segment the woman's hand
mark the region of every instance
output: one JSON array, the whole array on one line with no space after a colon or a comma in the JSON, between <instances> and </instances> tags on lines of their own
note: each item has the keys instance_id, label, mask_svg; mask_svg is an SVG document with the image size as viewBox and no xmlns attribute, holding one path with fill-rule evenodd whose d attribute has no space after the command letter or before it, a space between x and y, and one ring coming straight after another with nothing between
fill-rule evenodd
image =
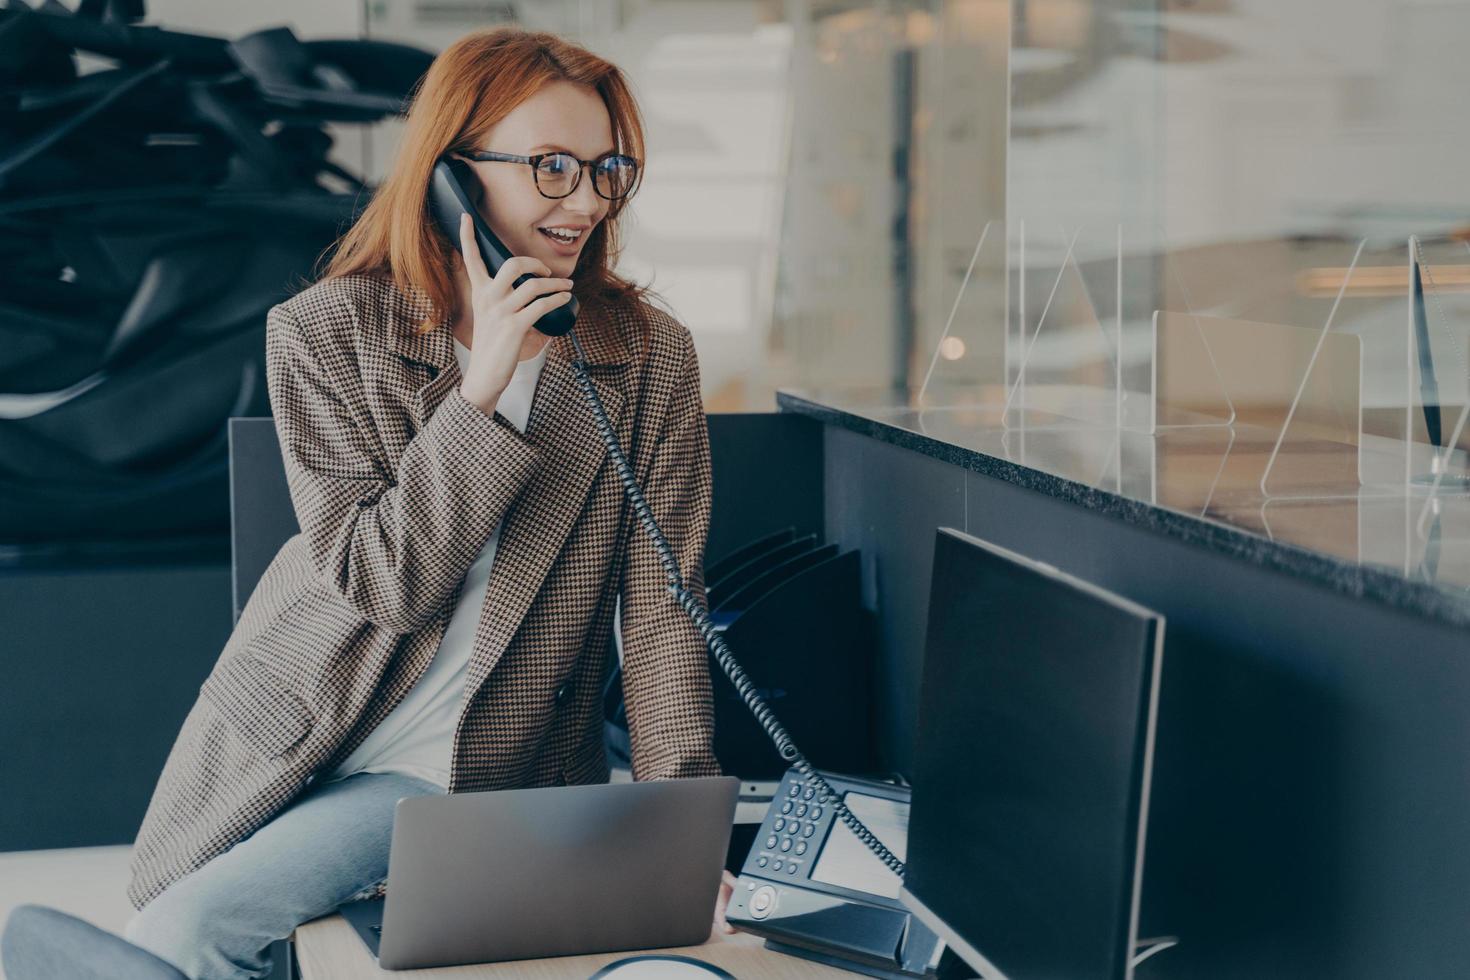
<instances>
[{"instance_id":1,"label":"woman's hand","mask_svg":"<svg viewBox=\"0 0 1470 980\"><path fill-rule=\"evenodd\" d=\"M460 390L465 399L489 414L493 413L514 372L526 332L543 314L568 302L573 280L551 277L551 270L539 260L524 256L510 257L493 278L488 273L475 238L470 216L466 213L460 219L460 251L471 286L473 329L470 358ZM538 276L513 289L514 280L527 273Z\"/></svg>"},{"instance_id":2,"label":"woman's hand","mask_svg":"<svg viewBox=\"0 0 1470 980\"><path fill-rule=\"evenodd\" d=\"M714 928L728 934L733 934L738 930L727 923L725 915L729 901L738 882L734 875L728 870L723 870L721 884L714 915Z\"/></svg>"}]
</instances>

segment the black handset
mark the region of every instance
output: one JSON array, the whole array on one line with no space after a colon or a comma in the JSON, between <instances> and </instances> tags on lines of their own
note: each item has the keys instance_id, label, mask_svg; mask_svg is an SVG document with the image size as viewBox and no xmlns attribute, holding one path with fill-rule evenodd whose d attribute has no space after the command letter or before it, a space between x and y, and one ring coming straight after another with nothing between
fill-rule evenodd
<instances>
[{"instance_id":1,"label":"black handset","mask_svg":"<svg viewBox=\"0 0 1470 980\"><path fill-rule=\"evenodd\" d=\"M511 253L492 231L475 206L479 194L471 195L467 188L478 188L478 181L469 165L461 160L446 156L436 162L429 188L429 205L440 228L454 246L459 249L461 214L468 213L471 217L477 242L488 272L494 277ZM534 325L541 333L554 337L563 335L574 328L579 302L573 296L568 302L542 315ZM515 280L514 287L536 277L526 273Z\"/></svg>"}]
</instances>

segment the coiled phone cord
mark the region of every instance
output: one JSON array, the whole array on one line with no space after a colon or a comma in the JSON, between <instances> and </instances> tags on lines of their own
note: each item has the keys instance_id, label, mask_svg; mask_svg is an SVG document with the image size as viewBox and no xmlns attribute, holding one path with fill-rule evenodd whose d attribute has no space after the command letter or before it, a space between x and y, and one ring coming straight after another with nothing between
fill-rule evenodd
<instances>
[{"instance_id":1,"label":"coiled phone cord","mask_svg":"<svg viewBox=\"0 0 1470 980\"><path fill-rule=\"evenodd\" d=\"M656 522L621 449L596 389L586 371L586 355L574 330L569 335L579 357L572 364L576 381L586 400L619 478L642 526L651 538L669 582L669 589L699 630L710 650L748 708L775 744L781 757L817 785L819 792L827 796L838 818L891 870L902 879L905 865L846 807L841 794L832 788L800 751L740 666L692 591L684 586L677 560Z\"/></svg>"}]
</instances>

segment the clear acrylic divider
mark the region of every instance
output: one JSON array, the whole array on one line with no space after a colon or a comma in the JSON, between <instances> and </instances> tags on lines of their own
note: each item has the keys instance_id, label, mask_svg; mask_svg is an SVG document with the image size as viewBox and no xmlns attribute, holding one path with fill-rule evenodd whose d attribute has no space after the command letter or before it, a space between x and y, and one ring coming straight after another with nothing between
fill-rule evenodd
<instances>
[{"instance_id":1,"label":"clear acrylic divider","mask_svg":"<svg viewBox=\"0 0 1470 980\"><path fill-rule=\"evenodd\" d=\"M1403 494L1408 479L1411 432L1408 427L1410 334L1403 300L1406 282L1403 247L1369 249L1367 240L1359 240L1347 264L1302 269L1297 275L1296 288L1304 298L1332 299L1321 326L1280 334L1277 343L1258 353L1261 367L1285 365L1295 377L1280 420L1271 419L1270 405L1260 405L1252 421L1272 427L1277 433L1261 476L1260 489L1267 498L1367 497ZM1236 398L1242 417L1251 416Z\"/></svg>"},{"instance_id":2,"label":"clear acrylic divider","mask_svg":"<svg viewBox=\"0 0 1470 980\"><path fill-rule=\"evenodd\" d=\"M1004 403L1005 377L1005 238L1003 224L997 221L985 222L962 270L957 267L948 277L958 278L942 330L935 343L915 398L916 407L922 411L943 411L971 424L999 425Z\"/></svg>"},{"instance_id":3,"label":"clear acrylic divider","mask_svg":"<svg viewBox=\"0 0 1470 980\"><path fill-rule=\"evenodd\" d=\"M1082 425L1116 430L1120 425L1122 363L1115 291L1119 267L1116 229L1104 239L1084 237L1083 228L1040 237L1023 222L1017 222L1012 251L1007 347L1007 380L1003 422L1008 429Z\"/></svg>"},{"instance_id":4,"label":"clear acrylic divider","mask_svg":"<svg viewBox=\"0 0 1470 980\"><path fill-rule=\"evenodd\" d=\"M1236 421L1236 408L1215 350L1216 346L1229 347L1233 338L1227 327L1232 321L1216 317L1206 317L1190 311L1157 310L1152 318L1153 368L1151 383L1153 407L1153 431L1210 426L1228 427Z\"/></svg>"},{"instance_id":5,"label":"clear acrylic divider","mask_svg":"<svg viewBox=\"0 0 1470 980\"><path fill-rule=\"evenodd\" d=\"M1219 332L1220 316L1207 317L1197 305L1181 263L1167 259L1160 264L1160 309L1154 310L1150 320L1148 397L1151 432L1212 426L1229 427L1237 416L1230 390L1214 348L1231 345L1231 334Z\"/></svg>"}]
</instances>

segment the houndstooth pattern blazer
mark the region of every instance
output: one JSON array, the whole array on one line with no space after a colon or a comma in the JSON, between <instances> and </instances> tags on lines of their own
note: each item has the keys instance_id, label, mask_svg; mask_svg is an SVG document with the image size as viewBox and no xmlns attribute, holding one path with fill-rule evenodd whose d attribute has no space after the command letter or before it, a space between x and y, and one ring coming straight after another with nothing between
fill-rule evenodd
<instances>
[{"instance_id":1,"label":"houndstooth pattern blazer","mask_svg":"<svg viewBox=\"0 0 1470 980\"><path fill-rule=\"evenodd\" d=\"M269 311L267 331L268 382L293 504L301 526L267 568L175 741L135 842L129 898L140 909L176 880L253 833L356 747L420 678L436 651L471 563L502 517L504 525L478 626L452 755L450 792L605 782L601 690L616 598L621 595L624 676L635 780L716 775L710 674L704 641L673 598L653 547L635 520L569 365L576 353L567 336L552 339L525 431L464 401L448 321L421 335L413 327L432 318L424 295L372 276L349 276L319 282ZM584 304L576 331L606 411L690 588L703 599L702 564L711 506L709 445L695 352L687 328L641 301L622 310Z\"/></svg>"}]
</instances>

